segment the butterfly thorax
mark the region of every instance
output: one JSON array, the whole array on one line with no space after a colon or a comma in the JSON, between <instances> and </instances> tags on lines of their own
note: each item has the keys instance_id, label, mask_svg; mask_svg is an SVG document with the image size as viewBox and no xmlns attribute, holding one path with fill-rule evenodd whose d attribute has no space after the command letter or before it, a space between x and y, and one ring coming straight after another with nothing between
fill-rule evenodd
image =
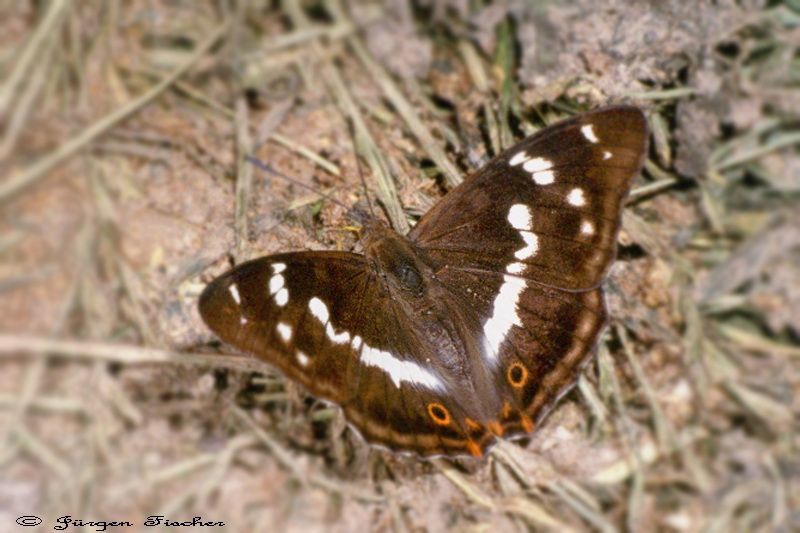
<instances>
[{"instance_id":1,"label":"butterfly thorax","mask_svg":"<svg viewBox=\"0 0 800 533\"><path fill-rule=\"evenodd\" d=\"M396 343L401 343L400 337L415 336L407 341L416 347L425 346L421 351L436 354L435 358L416 362L441 381L454 397L461 397L460 402L472 419L482 421L490 417L486 413L496 412L501 406L501 396L496 393L492 376L484 369L481 336L470 332L480 331L480 318L467 307L452 305L453 296L439 281L436 275L438 268L425 251L404 236L380 222L369 222L366 227L364 242L364 253L372 273L377 279L378 299L392 300L390 306L403 311L398 315L410 318L414 323L408 325L398 324ZM477 403L473 400L478 397L484 401Z\"/></svg>"},{"instance_id":2,"label":"butterfly thorax","mask_svg":"<svg viewBox=\"0 0 800 533\"><path fill-rule=\"evenodd\" d=\"M424 296L426 286L423 280L434 274L425 261L421 250L413 248L407 238L379 222L373 222L368 225L365 235L364 253L374 274L381 278L381 287L393 295L400 293L417 298Z\"/></svg>"}]
</instances>

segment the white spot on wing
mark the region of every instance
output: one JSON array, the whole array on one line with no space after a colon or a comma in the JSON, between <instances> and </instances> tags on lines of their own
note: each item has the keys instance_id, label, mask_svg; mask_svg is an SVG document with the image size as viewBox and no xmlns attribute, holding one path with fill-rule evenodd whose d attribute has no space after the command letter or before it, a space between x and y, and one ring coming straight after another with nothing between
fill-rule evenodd
<instances>
[{"instance_id":1,"label":"white spot on wing","mask_svg":"<svg viewBox=\"0 0 800 533\"><path fill-rule=\"evenodd\" d=\"M581 226L581 231L583 234L590 235L594 233L594 226L591 222L587 221L584 221Z\"/></svg>"},{"instance_id":2,"label":"white spot on wing","mask_svg":"<svg viewBox=\"0 0 800 533\"><path fill-rule=\"evenodd\" d=\"M336 343L341 344L349 343L351 339L349 331L336 332L330 320L330 313L328 307L319 297L314 297L309 300L309 307L311 314L317 318L322 324L326 326L325 330L326 334L330 340ZM353 340L353 346L355 350L359 349L355 346L357 338L360 345L361 339L357 335Z\"/></svg>"},{"instance_id":3,"label":"white spot on wing","mask_svg":"<svg viewBox=\"0 0 800 533\"><path fill-rule=\"evenodd\" d=\"M522 274L527 266L523 263L519 262L512 262L506 267L506 271L510 274Z\"/></svg>"},{"instance_id":4,"label":"white spot on wing","mask_svg":"<svg viewBox=\"0 0 800 533\"><path fill-rule=\"evenodd\" d=\"M280 274L276 274L271 277L269 283L269 290L270 294L274 295L281 289L284 287L285 281L284 277Z\"/></svg>"},{"instance_id":5,"label":"white spot on wing","mask_svg":"<svg viewBox=\"0 0 800 533\"><path fill-rule=\"evenodd\" d=\"M288 301L289 293L288 295L288 290L284 287L279 290L275 296L275 300L278 306L284 306Z\"/></svg>"},{"instance_id":6,"label":"white spot on wing","mask_svg":"<svg viewBox=\"0 0 800 533\"><path fill-rule=\"evenodd\" d=\"M283 340L283 341L288 343L292 337L292 329L290 325L280 322L276 325L276 329L279 335Z\"/></svg>"},{"instance_id":7,"label":"white spot on wing","mask_svg":"<svg viewBox=\"0 0 800 533\"><path fill-rule=\"evenodd\" d=\"M314 316L324 325L328 323L329 317L329 311L325 303L321 299L314 297L309 300L309 308L313 316Z\"/></svg>"},{"instance_id":8,"label":"white spot on wing","mask_svg":"<svg viewBox=\"0 0 800 533\"><path fill-rule=\"evenodd\" d=\"M298 350L296 354L297 359L301 366L307 366L310 361L309 357L303 352Z\"/></svg>"},{"instance_id":9,"label":"white spot on wing","mask_svg":"<svg viewBox=\"0 0 800 533\"><path fill-rule=\"evenodd\" d=\"M425 386L432 389L442 390L444 385L440 379L430 371L411 361L406 361L396 358L389 352L374 348L364 343L361 355L361 361L366 365L375 367L380 369L387 373L398 388L402 382L407 382L411 384Z\"/></svg>"},{"instance_id":10,"label":"white spot on wing","mask_svg":"<svg viewBox=\"0 0 800 533\"><path fill-rule=\"evenodd\" d=\"M609 151L604 151L603 154L603 160L606 160L611 159L612 155L613 154Z\"/></svg>"},{"instance_id":11,"label":"white spot on wing","mask_svg":"<svg viewBox=\"0 0 800 533\"><path fill-rule=\"evenodd\" d=\"M272 265L273 273L275 274L279 274L283 272L286 268L286 264L282 263L275 263Z\"/></svg>"},{"instance_id":12,"label":"white spot on wing","mask_svg":"<svg viewBox=\"0 0 800 533\"><path fill-rule=\"evenodd\" d=\"M525 242L525 247L515 252L515 256L517 259L524 260L532 257L538 252L538 238L536 234L528 231L520 231L520 234Z\"/></svg>"},{"instance_id":13,"label":"white spot on wing","mask_svg":"<svg viewBox=\"0 0 800 533\"><path fill-rule=\"evenodd\" d=\"M523 166L523 169L528 172L533 173L538 172L552 168L552 164L549 160L539 157L537 157L526 161Z\"/></svg>"},{"instance_id":14,"label":"white spot on wing","mask_svg":"<svg viewBox=\"0 0 800 533\"><path fill-rule=\"evenodd\" d=\"M229 287L229 291L231 295L231 296L237 305L241 304L241 300L237 285L230 285Z\"/></svg>"},{"instance_id":15,"label":"white spot on wing","mask_svg":"<svg viewBox=\"0 0 800 533\"><path fill-rule=\"evenodd\" d=\"M510 209L507 218L512 227L519 230L532 230L532 215L528 206L521 204L514 204Z\"/></svg>"},{"instance_id":16,"label":"white spot on wing","mask_svg":"<svg viewBox=\"0 0 800 533\"><path fill-rule=\"evenodd\" d=\"M555 181L555 177L553 171L543 171L534 174L533 177L535 183L539 185L546 185L551 184Z\"/></svg>"},{"instance_id":17,"label":"white spot on wing","mask_svg":"<svg viewBox=\"0 0 800 533\"><path fill-rule=\"evenodd\" d=\"M360 336L356 335L355 335L352 340L351 345L353 349L357 351L360 350L363 340Z\"/></svg>"},{"instance_id":18,"label":"white spot on wing","mask_svg":"<svg viewBox=\"0 0 800 533\"><path fill-rule=\"evenodd\" d=\"M544 158L538 157L526 161L523 165L523 169L531 174L534 182L540 185L545 185L553 183L555 180L555 176L552 170L552 162Z\"/></svg>"},{"instance_id":19,"label":"white spot on wing","mask_svg":"<svg viewBox=\"0 0 800 533\"><path fill-rule=\"evenodd\" d=\"M579 188L573 188L567 196L567 200L571 205L580 207L586 204L586 200L584 196L584 191Z\"/></svg>"},{"instance_id":20,"label":"white spot on wing","mask_svg":"<svg viewBox=\"0 0 800 533\"><path fill-rule=\"evenodd\" d=\"M581 127L581 132L586 139L591 143L595 143L600 142L594 131L593 124L588 124Z\"/></svg>"},{"instance_id":21,"label":"white spot on wing","mask_svg":"<svg viewBox=\"0 0 800 533\"><path fill-rule=\"evenodd\" d=\"M493 303L493 310L492 315L484 324L484 343L485 355L493 363L499 362L499 348L513 325L522 326L521 320L518 313L517 306L520 297L526 286L525 281L514 276L504 275L503 282Z\"/></svg>"},{"instance_id":22,"label":"white spot on wing","mask_svg":"<svg viewBox=\"0 0 800 533\"><path fill-rule=\"evenodd\" d=\"M337 335L335 332L332 323L328 322L326 330L326 335L334 342L340 344L344 344L350 342L350 335L348 331L343 331Z\"/></svg>"},{"instance_id":23,"label":"white spot on wing","mask_svg":"<svg viewBox=\"0 0 800 533\"><path fill-rule=\"evenodd\" d=\"M523 152L519 152L513 156L509 162L510 167L511 166L515 166L528 160L528 156Z\"/></svg>"}]
</instances>

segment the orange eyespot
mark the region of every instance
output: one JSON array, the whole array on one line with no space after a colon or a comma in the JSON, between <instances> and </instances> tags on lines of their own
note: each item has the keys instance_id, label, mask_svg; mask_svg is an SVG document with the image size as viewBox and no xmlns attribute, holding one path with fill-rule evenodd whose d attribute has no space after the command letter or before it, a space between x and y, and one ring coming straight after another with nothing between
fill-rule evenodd
<instances>
[{"instance_id":1,"label":"orange eyespot","mask_svg":"<svg viewBox=\"0 0 800 533\"><path fill-rule=\"evenodd\" d=\"M434 422L440 425L450 425L451 417L449 411L445 407L440 404L436 403L430 403L427 407L430 416Z\"/></svg>"},{"instance_id":2,"label":"orange eyespot","mask_svg":"<svg viewBox=\"0 0 800 533\"><path fill-rule=\"evenodd\" d=\"M515 363L510 365L508 369L507 376L509 383L514 387L522 387L527 380L528 376L528 370L524 366L519 363Z\"/></svg>"}]
</instances>

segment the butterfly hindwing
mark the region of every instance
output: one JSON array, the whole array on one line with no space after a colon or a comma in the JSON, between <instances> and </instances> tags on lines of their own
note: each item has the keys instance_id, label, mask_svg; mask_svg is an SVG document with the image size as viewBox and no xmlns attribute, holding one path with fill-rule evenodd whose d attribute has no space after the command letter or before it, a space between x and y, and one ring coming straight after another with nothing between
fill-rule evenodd
<instances>
[{"instance_id":1,"label":"butterfly hindwing","mask_svg":"<svg viewBox=\"0 0 800 533\"><path fill-rule=\"evenodd\" d=\"M486 369L492 389L491 403L486 401L487 410L482 424L500 437L528 435L554 404L576 381L579 371L592 355L595 344L607 321L607 313L602 289L568 292L543 286L521 278L495 274L471 275L477 277L469 292L463 291L459 300L472 302L473 314L484 317L487 309L491 311L474 333L479 348L471 352L475 365ZM448 268L436 276L450 290L463 289L464 272Z\"/></svg>"}]
</instances>

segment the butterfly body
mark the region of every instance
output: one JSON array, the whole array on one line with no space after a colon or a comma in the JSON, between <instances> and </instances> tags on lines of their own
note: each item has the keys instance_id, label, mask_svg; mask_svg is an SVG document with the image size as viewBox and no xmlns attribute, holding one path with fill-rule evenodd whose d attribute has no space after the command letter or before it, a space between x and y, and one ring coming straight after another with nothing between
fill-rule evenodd
<instances>
[{"instance_id":1,"label":"butterfly body","mask_svg":"<svg viewBox=\"0 0 800 533\"><path fill-rule=\"evenodd\" d=\"M528 435L562 395L574 385L608 319L601 285L613 260L622 205L642 161L646 145L646 125L642 113L633 107L614 107L582 115L544 129L500 155L451 191L405 237L377 221L367 221L362 253L314 251L273 255L242 264L210 284L199 299L202 318L223 340L270 363L315 395L341 405L347 419L368 442L396 451L421 454L482 456L497 439Z\"/></svg>"}]
</instances>

